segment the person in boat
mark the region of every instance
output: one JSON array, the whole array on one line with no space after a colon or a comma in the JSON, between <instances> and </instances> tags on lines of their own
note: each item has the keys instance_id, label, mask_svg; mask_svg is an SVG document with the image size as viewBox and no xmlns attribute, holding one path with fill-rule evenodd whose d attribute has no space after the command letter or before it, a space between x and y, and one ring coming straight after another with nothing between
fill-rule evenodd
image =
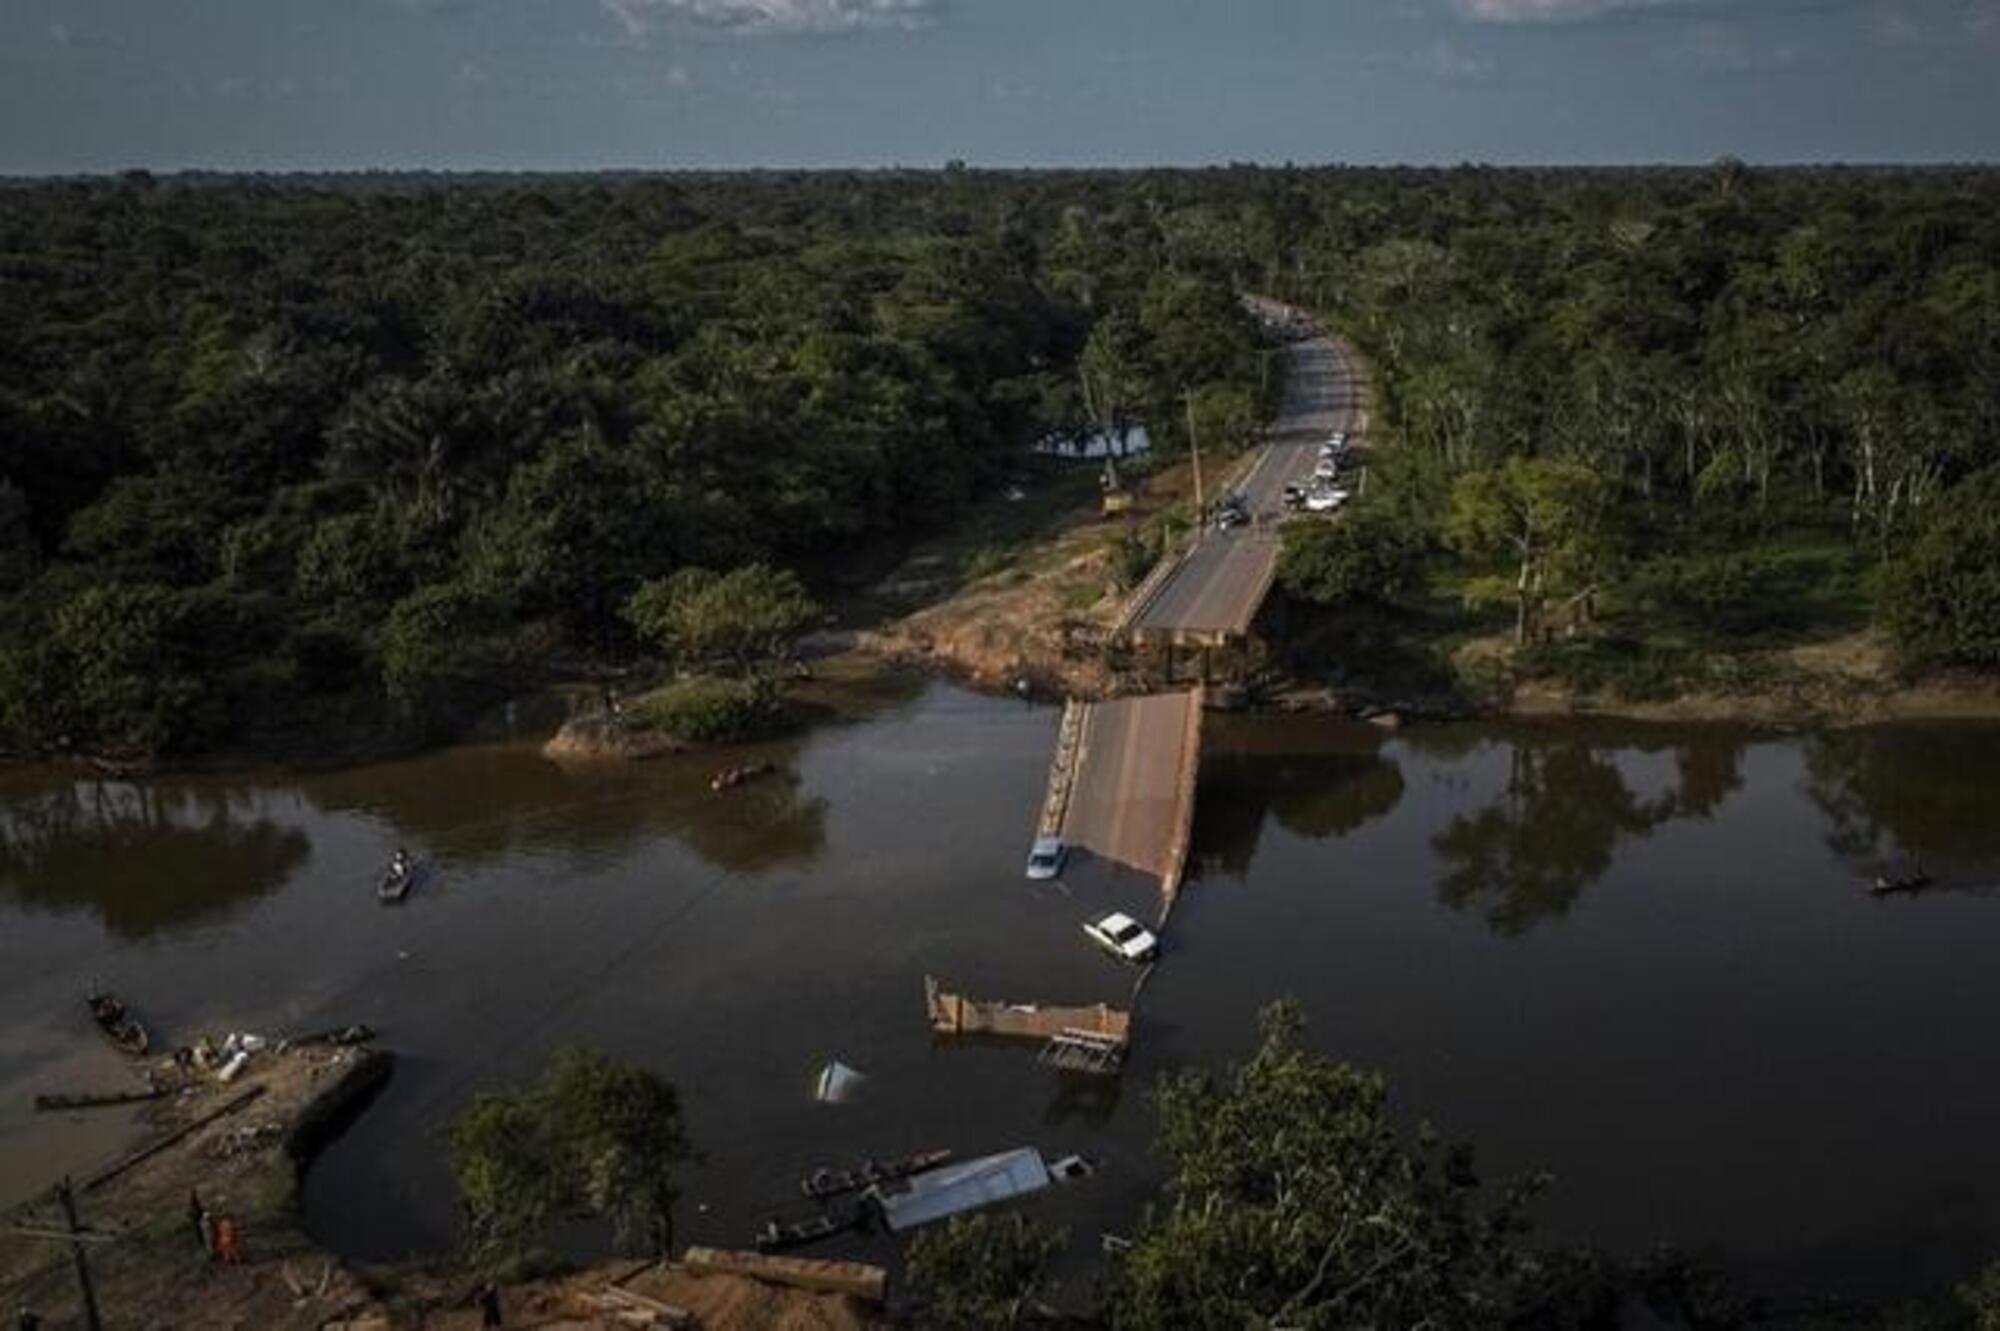
<instances>
[{"instance_id":1,"label":"person in boat","mask_svg":"<svg viewBox=\"0 0 2000 1331\"><path fill-rule=\"evenodd\" d=\"M406 848L399 846L395 851L390 864L390 873L394 876L400 878L408 875L410 871L410 863Z\"/></svg>"}]
</instances>

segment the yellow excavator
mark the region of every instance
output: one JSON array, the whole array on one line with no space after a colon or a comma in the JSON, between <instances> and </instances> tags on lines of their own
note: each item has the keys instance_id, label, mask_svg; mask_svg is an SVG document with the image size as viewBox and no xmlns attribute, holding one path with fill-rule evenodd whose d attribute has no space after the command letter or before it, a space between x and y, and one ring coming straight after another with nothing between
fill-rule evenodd
<instances>
[{"instance_id":1,"label":"yellow excavator","mask_svg":"<svg viewBox=\"0 0 2000 1331\"><path fill-rule=\"evenodd\" d=\"M1109 517L1125 513L1132 507L1135 497L1133 490L1124 483L1117 468L1115 459L1107 455L1100 478L1102 516Z\"/></svg>"}]
</instances>

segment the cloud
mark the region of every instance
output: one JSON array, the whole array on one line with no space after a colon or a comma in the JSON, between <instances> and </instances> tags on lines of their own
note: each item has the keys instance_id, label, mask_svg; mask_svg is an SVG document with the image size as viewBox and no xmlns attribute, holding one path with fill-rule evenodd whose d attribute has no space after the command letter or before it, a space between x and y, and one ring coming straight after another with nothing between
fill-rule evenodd
<instances>
[{"instance_id":1,"label":"cloud","mask_svg":"<svg viewBox=\"0 0 2000 1331\"><path fill-rule=\"evenodd\" d=\"M1463 16L1474 21L1493 23L1552 23L1584 20L1619 11L1652 8L1667 4L1684 3L1688 0L1456 0L1456 7Z\"/></svg>"},{"instance_id":2,"label":"cloud","mask_svg":"<svg viewBox=\"0 0 2000 1331\"><path fill-rule=\"evenodd\" d=\"M600 0L633 39L640 39L660 19L678 19L734 33L751 34L839 33L870 29L910 30L929 25L942 5L942 0Z\"/></svg>"}]
</instances>

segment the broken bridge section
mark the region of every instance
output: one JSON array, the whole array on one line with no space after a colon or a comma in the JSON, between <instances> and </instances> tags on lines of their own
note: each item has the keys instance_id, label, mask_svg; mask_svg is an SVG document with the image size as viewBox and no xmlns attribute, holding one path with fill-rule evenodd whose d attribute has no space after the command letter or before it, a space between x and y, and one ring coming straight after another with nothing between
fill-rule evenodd
<instances>
[{"instance_id":1,"label":"broken bridge section","mask_svg":"<svg viewBox=\"0 0 2000 1331\"><path fill-rule=\"evenodd\" d=\"M1044 818L1068 846L1158 877L1168 899L1178 891L1185 866L1191 829L1203 709L1200 689L1073 705L1064 729L1073 739L1059 748Z\"/></svg>"}]
</instances>

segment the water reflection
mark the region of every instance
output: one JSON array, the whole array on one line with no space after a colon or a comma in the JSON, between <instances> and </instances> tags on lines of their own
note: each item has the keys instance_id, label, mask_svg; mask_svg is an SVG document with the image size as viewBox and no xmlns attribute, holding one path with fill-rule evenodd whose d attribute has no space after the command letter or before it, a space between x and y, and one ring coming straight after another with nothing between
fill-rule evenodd
<instances>
[{"instance_id":1,"label":"water reflection","mask_svg":"<svg viewBox=\"0 0 2000 1331\"><path fill-rule=\"evenodd\" d=\"M769 761L776 772L724 793L709 789L714 761L685 755L644 763L614 762L565 769L525 745L449 753L390 767L317 778L306 791L315 805L330 813L363 814L394 825L399 835L461 869L490 864L528 850L596 860L619 860L663 834L679 841L713 867L754 876L784 866L807 866L821 855L826 841L827 801L806 794L794 768L802 745L785 743L729 751L731 762Z\"/></svg>"},{"instance_id":2,"label":"water reflection","mask_svg":"<svg viewBox=\"0 0 2000 1331\"><path fill-rule=\"evenodd\" d=\"M0 806L0 888L29 910L93 910L111 933L133 939L225 911L276 890L306 863L312 850L305 832L267 817L257 794L221 788L100 781L63 781Z\"/></svg>"},{"instance_id":3,"label":"water reflection","mask_svg":"<svg viewBox=\"0 0 2000 1331\"><path fill-rule=\"evenodd\" d=\"M1622 839L1641 836L1674 819L1712 817L1742 785L1742 744L1730 736L1707 734L1674 744L1657 736L1593 735L1567 731L1516 735L1506 742L1508 768L1502 792L1482 810L1454 816L1431 840L1447 867L1439 889L1441 898L1455 909L1479 911L1498 934L1521 936L1542 921L1567 915L1586 888L1605 874ZM1677 781L1672 787L1648 799L1635 794L1620 763L1664 749L1671 749Z\"/></svg>"},{"instance_id":4,"label":"water reflection","mask_svg":"<svg viewBox=\"0 0 2000 1331\"><path fill-rule=\"evenodd\" d=\"M1296 835L1318 840L1348 834L1394 810L1406 788L1400 767L1380 752L1380 734L1367 728L1319 724L1305 729L1279 718L1242 718L1211 727L1202 758L1192 840L1204 869L1240 875L1248 870L1268 815Z\"/></svg>"},{"instance_id":5,"label":"water reflection","mask_svg":"<svg viewBox=\"0 0 2000 1331\"><path fill-rule=\"evenodd\" d=\"M1804 743L1808 795L1826 816L1826 842L1861 874L1873 873L1879 866L1914 855L1942 877L1991 876L2000 871L1994 840L1993 787L1986 778L2000 749L2000 729L1959 725L1951 728L1908 728L1835 732L1810 737Z\"/></svg>"}]
</instances>

